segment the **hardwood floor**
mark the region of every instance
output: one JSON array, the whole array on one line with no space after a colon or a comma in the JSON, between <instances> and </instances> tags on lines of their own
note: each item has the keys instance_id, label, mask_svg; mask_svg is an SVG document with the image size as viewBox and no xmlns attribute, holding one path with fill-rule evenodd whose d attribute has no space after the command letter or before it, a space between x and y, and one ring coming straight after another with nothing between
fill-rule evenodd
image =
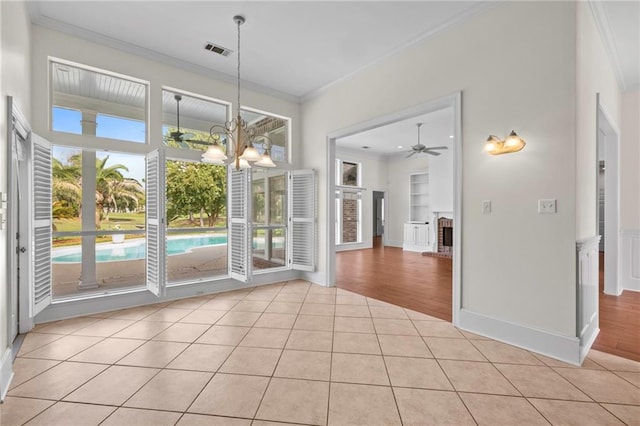
<instances>
[{"instance_id":1,"label":"hardwood floor","mask_svg":"<svg viewBox=\"0 0 640 426\"><path fill-rule=\"evenodd\" d=\"M452 260L446 258L426 257L419 253L405 252L400 248L392 247L384 247L374 242L374 248L341 252L336 255L336 285L341 288L434 316L448 321L452 320Z\"/></svg>"},{"instance_id":2,"label":"hardwood floor","mask_svg":"<svg viewBox=\"0 0 640 426\"><path fill-rule=\"evenodd\" d=\"M452 259L422 256L418 253L404 252L399 248L382 246L378 241L374 241L374 248L370 249L341 252L336 255L336 285L341 288L431 315L448 321L452 320ZM602 292L602 281L601 277L600 306L600 333L593 346L597 350L640 361L640 293L627 291L618 297L606 295ZM604 262L601 258L601 269Z\"/></svg>"},{"instance_id":3,"label":"hardwood floor","mask_svg":"<svg viewBox=\"0 0 640 426\"><path fill-rule=\"evenodd\" d=\"M640 292L625 291L619 296L604 295L604 254L600 252L600 295L599 299L600 307L600 333L592 347L598 350L638 361L640 361Z\"/></svg>"}]
</instances>

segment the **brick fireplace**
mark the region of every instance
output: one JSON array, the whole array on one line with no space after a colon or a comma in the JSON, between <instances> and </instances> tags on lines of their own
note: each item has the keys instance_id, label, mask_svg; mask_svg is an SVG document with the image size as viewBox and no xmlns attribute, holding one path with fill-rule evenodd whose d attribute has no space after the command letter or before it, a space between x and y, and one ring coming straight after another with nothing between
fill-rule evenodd
<instances>
[{"instance_id":1,"label":"brick fireplace","mask_svg":"<svg viewBox=\"0 0 640 426\"><path fill-rule=\"evenodd\" d=\"M437 253L446 257L451 257L453 254L453 219L443 217L439 217L437 221Z\"/></svg>"}]
</instances>

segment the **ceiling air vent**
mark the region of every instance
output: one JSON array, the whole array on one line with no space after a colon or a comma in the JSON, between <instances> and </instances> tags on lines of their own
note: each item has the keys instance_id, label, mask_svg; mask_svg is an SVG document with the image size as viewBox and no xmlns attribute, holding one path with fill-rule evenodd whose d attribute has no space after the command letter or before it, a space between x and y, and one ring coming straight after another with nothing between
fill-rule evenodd
<instances>
[{"instance_id":1,"label":"ceiling air vent","mask_svg":"<svg viewBox=\"0 0 640 426\"><path fill-rule=\"evenodd\" d=\"M233 51L210 42L208 42L204 45L205 50L225 56L225 57L230 55Z\"/></svg>"}]
</instances>

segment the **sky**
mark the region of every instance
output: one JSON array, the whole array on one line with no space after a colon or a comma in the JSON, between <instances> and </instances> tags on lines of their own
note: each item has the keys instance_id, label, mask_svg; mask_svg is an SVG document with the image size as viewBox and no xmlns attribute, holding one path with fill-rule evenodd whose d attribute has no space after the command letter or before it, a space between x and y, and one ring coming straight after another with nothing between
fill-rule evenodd
<instances>
[{"instance_id":1,"label":"sky","mask_svg":"<svg viewBox=\"0 0 640 426\"><path fill-rule=\"evenodd\" d=\"M99 114L96 120L98 124L96 130L96 136L145 143L145 123L140 121L122 119ZM106 166L121 164L128 168L129 172L121 171L124 177L136 179L144 186L145 170L145 155L124 154L113 152L97 151L96 156L101 159L108 155L109 159ZM55 107L53 107L53 131L64 132L78 134L82 134L81 123L81 115L80 111ZM65 164L72 155L81 153L81 149L53 146L53 156Z\"/></svg>"}]
</instances>

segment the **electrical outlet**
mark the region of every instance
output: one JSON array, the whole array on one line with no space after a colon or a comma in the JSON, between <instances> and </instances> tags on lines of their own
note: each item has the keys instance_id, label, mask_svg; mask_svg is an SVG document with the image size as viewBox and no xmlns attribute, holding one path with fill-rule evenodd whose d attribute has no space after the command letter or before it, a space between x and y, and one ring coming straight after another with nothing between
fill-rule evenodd
<instances>
[{"instance_id":1,"label":"electrical outlet","mask_svg":"<svg viewBox=\"0 0 640 426\"><path fill-rule=\"evenodd\" d=\"M486 200L482 201L482 213L485 214L490 214L491 212L491 201L489 200Z\"/></svg>"},{"instance_id":2,"label":"electrical outlet","mask_svg":"<svg viewBox=\"0 0 640 426\"><path fill-rule=\"evenodd\" d=\"M538 213L556 213L556 200L554 199L542 199L538 200Z\"/></svg>"}]
</instances>

